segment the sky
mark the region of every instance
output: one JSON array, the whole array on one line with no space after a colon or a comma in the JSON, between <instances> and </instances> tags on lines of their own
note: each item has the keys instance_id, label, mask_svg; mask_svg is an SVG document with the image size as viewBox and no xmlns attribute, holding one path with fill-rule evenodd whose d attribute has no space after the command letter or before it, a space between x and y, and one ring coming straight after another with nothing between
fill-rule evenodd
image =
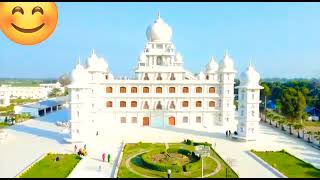
<instances>
[{"instance_id":1,"label":"sky","mask_svg":"<svg viewBox=\"0 0 320 180\"><path fill-rule=\"evenodd\" d=\"M212 2L202 3L175 3L171 2L153 3L112 3L108 2L102 3L85 3L57 2L59 17L55 32L46 41L34 46L24 46L12 42L0 31L0 78L56 78L62 74L71 72L80 57L83 64L94 48L98 56L102 56L108 61L110 71L116 76L133 76L133 70L146 43L146 29L156 18L158 10L162 19L171 26L173 33L172 40L178 50L183 56L185 68L194 73L198 73L204 70L212 55L220 63L226 50L230 54L234 61L238 74L245 70L250 61L263 78L320 78L320 3L273 3L269 2L261 3L216 3Z\"/></svg>"}]
</instances>

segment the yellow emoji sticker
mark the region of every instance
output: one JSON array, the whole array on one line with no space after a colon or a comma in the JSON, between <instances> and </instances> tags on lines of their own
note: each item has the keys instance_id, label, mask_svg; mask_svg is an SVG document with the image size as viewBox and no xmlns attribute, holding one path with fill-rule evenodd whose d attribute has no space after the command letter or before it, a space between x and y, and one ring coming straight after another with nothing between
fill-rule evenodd
<instances>
[{"instance_id":1,"label":"yellow emoji sticker","mask_svg":"<svg viewBox=\"0 0 320 180\"><path fill-rule=\"evenodd\" d=\"M53 2L0 2L0 27L4 34L10 39L15 42L19 44L26 45L34 45L39 43L47 39L54 31L57 24L58 18L58 12L56 4Z\"/></svg>"}]
</instances>

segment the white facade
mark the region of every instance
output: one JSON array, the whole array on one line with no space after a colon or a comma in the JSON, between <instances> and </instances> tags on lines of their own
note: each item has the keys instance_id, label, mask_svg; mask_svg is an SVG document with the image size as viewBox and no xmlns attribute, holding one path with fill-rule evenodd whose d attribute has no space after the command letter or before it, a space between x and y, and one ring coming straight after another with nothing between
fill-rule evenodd
<instances>
[{"instance_id":1,"label":"white facade","mask_svg":"<svg viewBox=\"0 0 320 180\"><path fill-rule=\"evenodd\" d=\"M10 95L8 91L6 90L0 90L0 107L2 107L9 106L10 104Z\"/></svg>"},{"instance_id":2,"label":"white facade","mask_svg":"<svg viewBox=\"0 0 320 180\"><path fill-rule=\"evenodd\" d=\"M239 91L238 92L239 97L238 102L238 114L239 112L238 121L237 131L239 137L248 140L254 140L256 139L259 126L260 119L259 114L260 94L260 90L264 88L259 85L260 75L254 69L250 64L245 72L242 73L240 77L240 85L237 87Z\"/></svg>"},{"instance_id":3,"label":"white facade","mask_svg":"<svg viewBox=\"0 0 320 180\"><path fill-rule=\"evenodd\" d=\"M171 41L172 33L171 27L164 22L158 13L157 19L147 29L146 33L148 41L143 50L138 58L138 62L135 71L135 78L132 79L124 78L115 79L109 70L108 65L104 59L97 56L94 50L84 65L78 63L72 73L72 82L68 87L70 92L71 122L70 141L76 141L80 140L89 133L95 134L98 129L108 125L152 126L161 128L171 126L182 128L196 129L198 127L205 127L209 128L222 127L228 130L236 130L234 98L234 85L235 71L233 61L228 53L225 54L219 64L211 57L205 71L195 75L183 68L183 58Z\"/></svg>"},{"instance_id":4,"label":"white facade","mask_svg":"<svg viewBox=\"0 0 320 180\"><path fill-rule=\"evenodd\" d=\"M51 92L53 88L59 88L63 93L65 88L61 87L60 83L55 83L53 84L41 84L37 87L15 87L6 85L2 85L0 88L0 92L3 91L7 92L11 98L23 98L40 99L44 99L48 98L48 94Z\"/></svg>"}]
</instances>

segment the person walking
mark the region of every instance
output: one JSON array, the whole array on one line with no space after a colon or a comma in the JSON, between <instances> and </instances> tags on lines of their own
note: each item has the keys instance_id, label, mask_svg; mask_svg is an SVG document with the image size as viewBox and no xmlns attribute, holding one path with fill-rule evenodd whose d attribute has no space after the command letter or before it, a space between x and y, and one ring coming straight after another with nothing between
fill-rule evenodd
<instances>
[{"instance_id":1,"label":"person walking","mask_svg":"<svg viewBox=\"0 0 320 180\"><path fill-rule=\"evenodd\" d=\"M74 147L74 151L76 154L77 150L77 145L75 145Z\"/></svg>"},{"instance_id":2,"label":"person walking","mask_svg":"<svg viewBox=\"0 0 320 180\"><path fill-rule=\"evenodd\" d=\"M86 151L86 145L85 143L84 148Z\"/></svg>"},{"instance_id":3,"label":"person walking","mask_svg":"<svg viewBox=\"0 0 320 180\"><path fill-rule=\"evenodd\" d=\"M226 131L226 137L228 137L228 131Z\"/></svg>"},{"instance_id":4,"label":"person walking","mask_svg":"<svg viewBox=\"0 0 320 180\"><path fill-rule=\"evenodd\" d=\"M103 153L102 156L102 161L105 162L105 153Z\"/></svg>"},{"instance_id":5,"label":"person walking","mask_svg":"<svg viewBox=\"0 0 320 180\"><path fill-rule=\"evenodd\" d=\"M231 136L231 130L229 130L229 136Z\"/></svg>"},{"instance_id":6,"label":"person walking","mask_svg":"<svg viewBox=\"0 0 320 180\"><path fill-rule=\"evenodd\" d=\"M108 157L108 163L110 163L111 156L109 152Z\"/></svg>"},{"instance_id":7,"label":"person walking","mask_svg":"<svg viewBox=\"0 0 320 180\"><path fill-rule=\"evenodd\" d=\"M98 134L98 130L96 133L96 136L98 136L99 132Z\"/></svg>"}]
</instances>

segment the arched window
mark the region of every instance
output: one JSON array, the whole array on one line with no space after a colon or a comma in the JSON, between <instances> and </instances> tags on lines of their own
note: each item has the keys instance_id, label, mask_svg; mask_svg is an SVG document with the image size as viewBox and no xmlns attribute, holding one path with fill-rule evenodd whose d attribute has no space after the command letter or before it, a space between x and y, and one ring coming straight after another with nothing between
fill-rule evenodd
<instances>
[{"instance_id":1,"label":"arched window","mask_svg":"<svg viewBox=\"0 0 320 180\"><path fill-rule=\"evenodd\" d=\"M172 74L171 72L170 80L175 80L176 79L173 72Z\"/></svg>"},{"instance_id":2,"label":"arched window","mask_svg":"<svg viewBox=\"0 0 320 180\"><path fill-rule=\"evenodd\" d=\"M202 93L202 87L196 87L196 93Z\"/></svg>"},{"instance_id":3,"label":"arched window","mask_svg":"<svg viewBox=\"0 0 320 180\"><path fill-rule=\"evenodd\" d=\"M131 87L131 93L137 93L137 87Z\"/></svg>"},{"instance_id":4,"label":"arched window","mask_svg":"<svg viewBox=\"0 0 320 180\"><path fill-rule=\"evenodd\" d=\"M157 59L156 63L158 64L156 65L162 65L163 63L162 57L160 56L158 56Z\"/></svg>"},{"instance_id":5,"label":"arched window","mask_svg":"<svg viewBox=\"0 0 320 180\"><path fill-rule=\"evenodd\" d=\"M132 123L135 124L137 123L137 117L132 117L131 120Z\"/></svg>"},{"instance_id":6,"label":"arched window","mask_svg":"<svg viewBox=\"0 0 320 180\"><path fill-rule=\"evenodd\" d=\"M120 107L126 107L126 102L124 101L120 101Z\"/></svg>"},{"instance_id":7,"label":"arched window","mask_svg":"<svg viewBox=\"0 0 320 180\"><path fill-rule=\"evenodd\" d=\"M108 80L108 75L105 75L105 79Z\"/></svg>"},{"instance_id":8,"label":"arched window","mask_svg":"<svg viewBox=\"0 0 320 180\"><path fill-rule=\"evenodd\" d=\"M197 116L196 119L196 123L201 123L201 116Z\"/></svg>"},{"instance_id":9,"label":"arched window","mask_svg":"<svg viewBox=\"0 0 320 180\"><path fill-rule=\"evenodd\" d=\"M157 80L162 80L162 78L160 73L158 73L157 78Z\"/></svg>"},{"instance_id":10,"label":"arched window","mask_svg":"<svg viewBox=\"0 0 320 180\"><path fill-rule=\"evenodd\" d=\"M206 75L206 80L209 80L209 75Z\"/></svg>"},{"instance_id":11,"label":"arched window","mask_svg":"<svg viewBox=\"0 0 320 180\"><path fill-rule=\"evenodd\" d=\"M120 87L120 93L126 93L126 87Z\"/></svg>"},{"instance_id":12,"label":"arched window","mask_svg":"<svg viewBox=\"0 0 320 180\"><path fill-rule=\"evenodd\" d=\"M121 123L126 123L126 117L121 117L120 119Z\"/></svg>"},{"instance_id":13,"label":"arched window","mask_svg":"<svg viewBox=\"0 0 320 180\"><path fill-rule=\"evenodd\" d=\"M131 101L131 107L137 107L137 101Z\"/></svg>"},{"instance_id":14,"label":"arched window","mask_svg":"<svg viewBox=\"0 0 320 180\"><path fill-rule=\"evenodd\" d=\"M215 93L216 92L215 87L210 87L209 89L209 93Z\"/></svg>"},{"instance_id":15,"label":"arched window","mask_svg":"<svg viewBox=\"0 0 320 180\"><path fill-rule=\"evenodd\" d=\"M183 118L183 123L188 123L188 118L189 117L185 116Z\"/></svg>"},{"instance_id":16,"label":"arched window","mask_svg":"<svg viewBox=\"0 0 320 180\"><path fill-rule=\"evenodd\" d=\"M171 109L175 109L175 106L174 101L171 101L169 108Z\"/></svg>"},{"instance_id":17,"label":"arched window","mask_svg":"<svg viewBox=\"0 0 320 180\"><path fill-rule=\"evenodd\" d=\"M215 101L210 101L209 103L209 107L215 107Z\"/></svg>"},{"instance_id":18,"label":"arched window","mask_svg":"<svg viewBox=\"0 0 320 180\"><path fill-rule=\"evenodd\" d=\"M112 107L113 103L112 105L112 101L107 101L106 106L108 107Z\"/></svg>"},{"instance_id":19,"label":"arched window","mask_svg":"<svg viewBox=\"0 0 320 180\"><path fill-rule=\"evenodd\" d=\"M162 110L162 106L160 101L159 100L156 106L157 111L158 110Z\"/></svg>"},{"instance_id":20,"label":"arched window","mask_svg":"<svg viewBox=\"0 0 320 180\"><path fill-rule=\"evenodd\" d=\"M188 107L188 101L183 101L182 104L183 107Z\"/></svg>"},{"instance_id":21,"label":"arched window","mask_svg":"<svg viewBox=\"0 0 320 180\"><path fill-rule=\"evenodd\" d=\"M112 93L112 89L113 91L112 87L107 87L106 89L106 93Z\"/></svg>"},{"instance_id":22,"label":"arched window","mask_svg":"<svg viewBox=\"0 0 320 180\"><path fill-rule=\"evenodd\" d=\"M149 93L149 87L143 87L143 93Z\"/></svg>"},{"instance_id":23,"label":"arched window","mask_svg":"<svg viewBox=\"0 0 320 180\"><path fill-rule=\"evenodd\" d=\"M144 109L149 109L149 106L147 101L145 101L143 108Z\"/></svg>"},{"instance_id":24,"label":"arched window","mask_svg":"<svg viewBox=\"0 0 320 180\"><path fill-rule=\"evenodd\" d=\"M162 93L162 88L161 87L157 87L156 89L156 93Z\"/></svg>"},{"instance_id":25,"label":"arched window","mask_svg":"<svg viewBox=\"0 0 320 180\"><path fill-rule=\"evenodd\" d=\"M183 87L183 93L189 93L189 88L187 87Z\"/></svg>"},{"instance_id":26,"label":"arched window","mask_svg":"<svg viewBox=\"0 0 320 180\"><path fill-rule=\"evenodd\" d=\"M144 78L144 80L149 80L148 73L145 73Z\"/></svg>"},{"instance_id":27,"label":"arched window","mask_svg":"<svg viewBox=\"0 0 320 180\"><path fill-rule=\"evenodd\" d=\"M202 107L202 102L200 101L196 101L196 107Z\"/></svg>"},{"instance_id":28,"label":"arched window","mask_svg":"<svg viewBox=\"0 0 320 180\"><path fill-rule=\"evenodd\" d=\"M175 87L169 87L169 93L175 93Z\"/></svg>"}]
</instances>

